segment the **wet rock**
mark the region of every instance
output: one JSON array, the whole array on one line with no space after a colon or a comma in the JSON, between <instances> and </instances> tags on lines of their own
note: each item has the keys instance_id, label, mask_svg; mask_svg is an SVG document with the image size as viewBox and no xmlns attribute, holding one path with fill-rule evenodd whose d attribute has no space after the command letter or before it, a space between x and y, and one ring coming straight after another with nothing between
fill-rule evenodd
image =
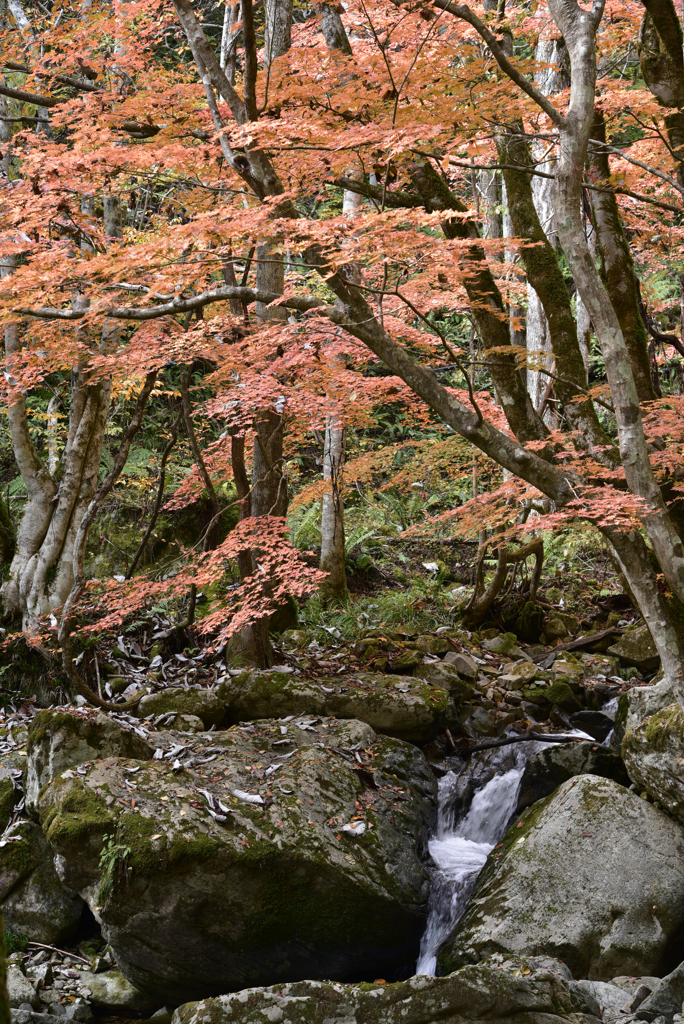
<instances>
[{"instance_id":1,"label":"wet rock","mask_svg":"<svg viewBox=\"0 0 684 1024\"><path fill-rule=\"evenodd\" d=\"M23 819L8 828L3 835L0 850L0 903L6 926L31 940L51 944L59 944L69 939L75 931L81 919L84 904L81 898L62 884L54 867L52 851L47 843L39 826L33 822Z\"/></svg>"},{"instance_id":2,"label":"wet rock","mask_svg":"<svg viewBox=\"0 0 684 1024\"><path fill-rule=\"evenodd\" d=\"M625 787L629 786L630 780L622 760L617 752L590 742L550 744L533 754L527 763L521 781L517 809L518 814L537 801L549 796L561 785L573 777L581 775L593 775L611 779Z\"/></svg>"},{"instance_id":3,"label":"wet rock","mask_svg":"<svg viewBox=\"0 0 684 1024\"><path fill-rule=\"evenodd\" d=\"M40 1002L36 988L31 981L27 978L19 967L15 965L10 965L6 972L6 981L10 1006L17 1008L23 1004L27 1004L36 1009L39 1007Z\"/></svg>"},{"instance_id":4,"label":"wet rock","mask_svg":"<svg viewBox=\"0 0 684 1024\"><path fill-rule=\"evenodd\" d=\"M571 715L571 723L574 727L587 733L600 743L603 742L614 729L614 718L600 711L584 710Z\"/></svg>"},{"instance_id":5,"label":"wet rock","mask_svg":"<svg viewBox=\"0 0 684 1024\"><path fill-rule=\"evenodd\" d=\"M608 648L607 653L619 658L622 663L636 668L643 672L651 672L656 670L661 662L647 625L634 630L630 630L623 634L619 641Z\"/></svg>"},{"instance_id":6,"label":"wet rock","mask_svg":"<svg viewBox=\"0 0 684 1024\"><path fill-rule=\"evenodd\" d=\"M154 752L148 743L136 734L103 714L60 709L40 711L33 719L29 733L27 752L26 785L26 805L30 812L34 810L40 789L64 770L72 769L89 761L113 756L126 757L142 760L152 757Z\"/></svg>"},{"instance_id":7,"label":"wet rock","mask_svg":"<svg viewBox=\"0 0 684 1024\"><path fill-rule=\"evenodd\" d=\"M581 775L563 784L552 796L531 806L490 855L465 914L439 958L443 969L484 957L497 950L528 955L542 952L560 957L576 975L593 980L609 980L618 970L638 975L658 973L669 943L684 925L684 831L668 815L613 781L590 775Z\"/></svg>"},{"instance_id":8,"label":"wet rock","mask_svg":"<svg viewBox=\"0 0 684 1024\"><path fill-rule=\"evenodd\" d=\"M484 709L480 707L470 708L466 706L459 716L459 727L462 733L473 739L496 736L498 732L498 725L496 719Z\"/></svg>"},{"instance_id":9,"label":"wet rock","mask_svg":"<svg viewBox=\"0 0 684 1024\"><path fill-rule=\"evenodd\" d=\"M626 769L631 779L640 790L644 790L684 824L684 782L681 769L684 752L684 713L677 703L656 713L626 734L622 744L622 753Z\"/></svg>"},{"instance_id":10,"label":"wet rock","mask_svg":"<svg viewBox=\"0 0 684 1024\"><path fill-rule=\"evenodd\" d=\"M575 713L583 708L581 703L567 682L561 680L557 680L549 686L525 689L521 695L526 702L531 703L543 713L547 715L552 707L558 707L568 713Z\"/></svg>"},{"instance_id":11,"label":"wet rock","mask_svg":"<svg viewBox=\"0 0 684 1024\"><path fill-rule=\"evenodd\" d=\"M365 673L352 680L326 679L303 681L284 673L253 671L237 675L221 684L219 695L232 722L239 722L294 715L309 714L364 721L378 732L420 744L429 742L445 724L449 696L446 690L428 685L419 680Z\"/></svg>"},{"instance_id":12,"label":"wet rock","mask_svg":"<svg viewBox=\"0 0 684 1024\"><path fill-rule=\"evenodd\" d=\"M159 1008L159 1000L152 1000L141 992L123 976L119 970L111 970L104 973L96 974L84 971L80 974L79 987L81 992L95 1008L112 1012L149 1013Z\"/></svg>"},{"instance_id":13,"label":"wet rock","mask_svg":"<svg viewBox=\"0 0 684 1024\"><path fill-rule=\"evenodd\" d=\"M264 983L282 983L308 977L381 976L414 963L424 925L429 887L421 850L434 816L436 782L420 749L394 738L378 737L365 722L307 718L287 722L267 720L196 738L192 753L197 767L186 769L167 760L138 762L134 807L129 787L131 762L112 758L95 763L85 776L59 776L41 792L37 810L65 882L83 896L99 921L124 976L147 995L175 1005L188 998ZM111 837L115 856L101 860L106 837Z\"/></svg>"},{"instance_id":14,"label":"wet rock","mask_svg":"<svg viewBox=\"0 0 684 1024\"><path fill-rule=\"evenodd\" d=\"M200 719L206 729L222 723L225 717L225 706L217 694L207 689L188 689L173 687L143 697L137 709L137 717L147 718L173 712L182 715L192 716Z\"/></svg>"},{"instance_id":15,"label":"wet rock","mask_svg":"<svg viewBox=\"0 0 684 1024\"><path fill-rule=\"evenodd\" d=\"M555 972L525 968L528 976L503 969L501 965L482 964L465 968L447 977L417 976L396 984L347 985L310 981L270 988L256 988L180 1006L173 1015L172 1024L262 1024L266 1021L294 1024L350 1024L357 1021L366 1024L428 1024L438 1020L455 1024L465 1020L490 1024L500 1021L514 1021L518 1024L597 1024L595 1001L574 983L568 982Z\"/></svg>"}]
</instances>

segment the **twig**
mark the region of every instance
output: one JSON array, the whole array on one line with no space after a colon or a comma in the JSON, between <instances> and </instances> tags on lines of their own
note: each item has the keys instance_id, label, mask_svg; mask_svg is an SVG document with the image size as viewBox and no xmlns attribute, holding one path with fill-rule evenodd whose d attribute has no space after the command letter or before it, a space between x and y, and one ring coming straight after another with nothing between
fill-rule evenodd
<instances>
[{"instance_id":1,"label":"twig","mask_svg":"<svg viewBox=\"0 0 684 1024\"><path fill-rule=\"evenodd\" d=\"M554 743L589 742L586 737L579 737L569 736L562 734L546 734L531 732L523 735L512 736L497 740L492 740L483 742L467 749L462 752L466 757L475 752L499 747L515 743L527 741L540 741Z\"/></svg>"},{"instance_id":2,"label":"twig","mask_svg":"<svg viewBox=\"0 0 684 1024\"><path fill-rule=\"evenodd\" d=\"M35 947L56 952L62 955L68 956L90 965L90 961L74 953L65 951L53 946L31 941L26 944L30 947Z\"/></svg>"}]
</instances>

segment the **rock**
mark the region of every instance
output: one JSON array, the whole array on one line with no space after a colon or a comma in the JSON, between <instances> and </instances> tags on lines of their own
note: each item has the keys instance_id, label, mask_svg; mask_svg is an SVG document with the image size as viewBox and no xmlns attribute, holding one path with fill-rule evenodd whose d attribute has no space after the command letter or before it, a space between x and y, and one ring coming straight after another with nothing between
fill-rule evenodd
<instances>
[{"instance_id":1,"label":"rock","mask_svg":"<svg viewBox=\"0 0 684 1024\"><path fill-rule=\"evenodd\" d=\"M119 970L110 970L105 973L93 974L85 971L81 972L80 981L80 990L96 1008L109 1010L114 1012L123 1011L138 1013L149 1013L159 1008L159 1000L152 1000L141 992L123 976Z\"/></svg>"},{"instance_id":2,"label":"rock","mask_svg":"<svg viewBox=\"0 0 684 1024\"><path fill-rule=\"evenodd\" d=\"M626 769L631 779L640 790L644 790L684 824L684 781L681 770L684 753L684 713L677 703L656 713L626 734L622 744L622 753Z\"/></svg>"},{"instance_id":3,"label":"rock","mask_svg":"<svg viewBox=\"0 0 684 1024\"><path fill-rule=\"evenodd\" d=\"M545 637L548 644L555 644L557 641L565 639L570 634L567 626L559 616L555 614L550 614L546 620L543 628Z\"/></svg>"},{"instance_id":4,"label":"rock","mask_svg":"<svg viewBox=\"0 0 684 1024\"><path fill-rule=\"evenodd\" d=\"M51 944L60 944L71 937L79 925L84 907L83 900L75 893L64 887L55 870L52 853L38 825L22 818L4 832L0 849L0 901L6 927L31 940Z\"/></svg>"},{"instance_id":5,"label":"rock","mask_svg":"<svg viewBox=\"0 0 684 1024\"><path fill-rule=\"evenodd\" d=\"M660 980L652 988L651 992L635 1007L637 1020L652 1021L661 1014L669 1018L682 1012L682 1007L684 1000L684 964L680 964L675 970Z\"/></svg>"},{"instance_id":6,"label":"rock","mask_svg":"<svg viewBox=\"0 0 684 1024\"><path fill-rule=\"evenodd\" d=\"M676 702L676 689L670 681L663 681L652 685L633 687L620 696L615 717L615 731L617 739L620 743L628 731L634 728L650 716Z\"/></svg>"},{"instance_id":7,"label":"rock","mask_svg":"<svg viewBox=\"0 0 684 1024\"><path fill-rule=\"evenodd\" d=\"M423 655L420 651L413 649L407 649L395 655L392 655L391 662L392 671L401 674L410 674L419 666L423 664Z\"/></svg>"},{"instance_id":8,"label":"rock","mask_svg":"<svg viewBox=\"0 0 684 1024\"><path fill-rule=\"evenodd\" d=\"M630 997L634 996L640 987L644 985L652 990L660 983L661 978L650 976L635 977L630 975L621 975L610 980L612 984L627 991Z\"/></svg>"},{"instance_id":9,"label":"rock","mask_svg":"<svg viewBox=\"0 0 684 1024\"><path fill-rule=\"evenodd\" d=\"M451 651L451 646L447 638L443 636L434 636L430 634L419 635L413 642L409 645L424 654L441 655Z\"/></svg>"},{"instance_id":10,"label":"rock","mask_svg":"<svg viewBox=\"0 0 684 1024\"><path fill-rule=\"evenodd\" d=\"M25 794L27 807L32 813L42 787L62 772L93 760L114 756L125 757L141 760L152 758L154 751L141 737L100 712L93 713L60 709L40 711L32 720L28 740Z\"/></svg>"},{"instance_id":11,"label":"rock","mask_svg":"<svg viewBox=\"0 0 684 1024\"><path fill-rule=\"evenodd\" d=\"M684 925L684 832L668 815L613 781L591 775L581 775L564 783L554 794L530 807L489 856L465 915L439 957L443 969L485 957L495 950L528 955L544 952L561 958L576 975L593 980L609 980L619 970L637 975L658 973L670 942Z\"/></svg>"},{"instance_id":12,"label":"rock","mask_svg":"<svg viewBox=\"0 0 684 1024\"><path fill-rule=\"evenodd\" d=\"M460 652L450 651L443 658L442 665L452 665L458 674L464 678L472 680L476 679L479 673L478 667L471 656Z\"/></svg>"},{"instance_id":13,"label":"rock","mask_svg":"<svg viewBox=\"0 0 684 1024\"><path fill-rule=\"evenodd\" d=\"M17 1008L24 1004L29 1004L32 1008L37 1009L40 1003L37 991L35 987L32 983L24 974L18 966L11 965L7 968L6 975L6 981L10 1006Z\"/></svg>"},{"instance_id":14,"label":"rock","mask_svg":"<svg viewBox=\"0 0 684 1024\"><path fill-rule=\"evenodd\" d=\"M180 715L199 717L207 730L213 725L219 726L225 717L225 706L217 694L207 689L188 689L173 687L143 697L138 706L136 714L141 719L176 711Z\"/></svg>"},{"instance_id":15,"label":"rock","mask_svg":"<svg viewBox=\"0 0 684 1024\"><path fill-rule=\"evenodd\" d=\"M517 650L517 638L515 634L511 632L505 632L485 641L482 646L486 650L493 653L514 655Z\"/></svg>"},{"instance_id":16,"label":"rock","mask_svg":"<svg viewBox=\"0 0 684 1024\"><path fill-rule=\"evenodd\" d=\"M498 731L497 721L487 711L480 707L470 708L467 706L459 717L459 726L461 731L468 737L473 739L497 735Z\"/></svg>"},{"instance_id":17,"label":"rock","mask_svg":"<svg viewBox=\"0 0 684 1024\"><path fill-rule=\"evenodd\" d=\"M469 699L475 692L474 688L462 678L462 674L456 665L443 662L436 662L426 665L421 665L415 670L415 674L430 685L447 690L450 696L457 704Z\"/></svg>"},{"instance_id":18,"label":"rock","mask_svg":"<svg viewBox=\"0 0 684 1024\"><path fill-rule=\"evenodd\" d=\"M503 674L499 676L497 684L506 690L515 691L525 688L535 677L539 670L535 664L530 662L523 662L518 664L509 664L505 666Z\"/></svg>"},{"instance_id":19,"label":"rock","mask_svg":"<svg viewBox=\"0 0 684 1024\"><path fill-rule=\"evenodd\" d=\"M552 707L558 707L567 712L574 713L581 710L582 706L570 687L566 682L557 680L547 687L539 687L527 689L522 692L522 696L525 701L533 704L543 712L548 713Z\"/></svg>"},{"instance_id":20,"label":"rock","mask_svg":"<svg viewBox=\"0 0 684 1024\"><path fill-rule=\"evenodd\" d=\"M647 625L637 629L629 630L623 634L619 641L608 648L607 653L619 658L624 664L635 667L643 672L651 672L656 670L661 662Z\"/></svg>"},{"instance_id":21,"label":"rock","mask_svg":"<svg viewBox=\"0 0 684 1024\"><path fill-rule=\"evenodd\" d=\"M131 762L113 758L97 762L85 775L59 776L40 793L38 813L65 882L84 896L101 925L121 971L137 988L162 1002L177 1005L188 998L264 983L282 983L308 977L382 976L414 964L425 922L429 884L421 853L435 812L436 781L421 751L409 743L375 734L365 722L307 718L288 722L268 720L194 738L193 755L199 767L174 771L170 760L139 761L134 809L128 784ZM114 856L101 861L105 837L112 837Z\"/></svg>"},{"instance_id":22,"label":"rock","mask_svg":"<svg viewBox=\"0 0 684 1024\"><path fill-rule=\"evenodd\" d=\"M394 984L348 985L311 981L265 988L256 988L180 1006L174 1013L171 1024L263 1024L268 1021L290 1024L427 1024L437 1021L453 1024L469 1021L490 1024L513 1021L519 1024L599 1024L594 1013L599 1010L593 998L577 985L551 970L532 970L526 965L517 975L498 964L486 964L467 967L447 977L416 976Z\"/></svg>"},{"instance_id":23,"label":"rock","mask_svg":"<svg viewBox=\"0 0 684 1024\"><path fill-rule=\"evenodd\" d=\"M220 685L219 694L232 722L252 721L272 717L309 714L364 721L378 732L420 744L429 742L445 724L449 694L445 690L428 685L419 680L365 673L353 680L325 679L303 681L280 672L263 672L258 670L234 676Z\"/></svg>"},{"instance_id":24,"label":"rock","mask_svg":"<svg viewBox=\"0 0 684 1024\"><path fill-rule=\"evenodd\" d=\"M614 719L601 711L583 710L572 715L571 719L571 723L575 728L587 733L600 743L603 742L614 729Z\"/></svg>"},{"instance_id":25,"label":"rock","mask_svg":"<svg viewBox=\"0 0 684 1024\"><path fill-rule=\"evenodd\" d=\"M10 821L14 807L20 797L20 793L15 788L11 777L0 777L0 833L6 829Z\"/></svg>"},{"instance_id":26,"label":"rock","mask_svg":"<svg viewBox=\"0 0 684 1024\"><path fill-rule=\"evenodd\" d=\"M549 796L561 785L573 777L581 775L592 775L610 779L625 787L629 786L630 780L621 758L617 752L590 742L581 743L549 744L529 757L521 781L517 809L518 814L538 800Z\"/></svg>"},{"instance_id":27,"label":"rock","mask_svg":"<svg viewBox=\"0 0 684 1024\"><path fill-rule=\"evenodd\" d=\"M599 1005L602 1016L606 1010L612 1014L617 1014L631 997L626 989L620 988L611 983L598 981L581 980L577 983L588 993L594 997Z\"/></svg>"}]
</instances>

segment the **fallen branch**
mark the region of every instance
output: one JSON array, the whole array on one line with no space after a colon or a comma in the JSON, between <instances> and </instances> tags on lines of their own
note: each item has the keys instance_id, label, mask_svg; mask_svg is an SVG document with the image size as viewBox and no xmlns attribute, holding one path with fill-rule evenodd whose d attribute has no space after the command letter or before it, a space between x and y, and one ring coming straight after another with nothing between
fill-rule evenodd
<instances>
[{"instance_id":1,"label":"fallen branch","mask_svg":"<svg viewBox=\"0 0 684 1024\"><path fill-rule=\"evenodd\" d=\"M496 748L515 743L527 741L540 741L554 743L587 742L592 737L582 736L569 736L566 734L544 734L533 732L529 732L521 735L511 736L496 740L485 741L461 752L466 757L473 753L488 749Z\"/></svg>"},{"instance_id":2,"label":"fallen branch","mask_svg":"<svg viewBox=\"0 0 684 1024\"><path fill-rule=\"evenodd\" d=\"M625 632L625 628L616 626L607 628L598 632L561 644L532 658L533 662L538 663L559 652L576 650L591 646L596 642L610 635L617 634L621 635Z\"/></svg>"}]
</instances>

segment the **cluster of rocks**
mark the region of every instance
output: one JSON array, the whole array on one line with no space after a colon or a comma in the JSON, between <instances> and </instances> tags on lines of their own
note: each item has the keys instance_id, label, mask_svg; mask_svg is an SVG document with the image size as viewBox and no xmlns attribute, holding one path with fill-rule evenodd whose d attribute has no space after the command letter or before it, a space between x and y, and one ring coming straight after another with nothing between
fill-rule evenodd
<instances>
[{"instance_id":1,"label":"cluster of rocks","mask_svg":"<svg viewBox=\"0 0 684 1024\"><path fill-rule=\"evenodd\" d=\"M309 679L290 664L268 672L224 670L203 686L184 676L149 684L133 716L66 707L15 717L0 748L0 898L7 928L35 944L11 959L8 980L17 1024L45 1024L64 1015L85 1024L98 1008L149 1015L176 1006L174 1024L214 1021L371 1021L496 1020L514 1016L518 1024L592 1023L609 1013L671 1020L682 1009L677 977L664 978L684 922L684 785L678 778L684 720L666 685L626 689L626 658L620 652L556 653L535 660L508 634L488 637L475 649L464 633L451 632L412 641L421 660L388 674L362 672ZM521 784L516 821L489 858L467 911L439 956L444 978L411 978L429 906L428 840L434 827L438 784L433 766L453 739L499 735L522 720L572 722L596 741L542 750L530 760ZM614 724L604 702L623 693L614 725L623 752L601 746ZM98 947L74 946L87 927L97 932Z\"/></svg>"}]
</instances>

